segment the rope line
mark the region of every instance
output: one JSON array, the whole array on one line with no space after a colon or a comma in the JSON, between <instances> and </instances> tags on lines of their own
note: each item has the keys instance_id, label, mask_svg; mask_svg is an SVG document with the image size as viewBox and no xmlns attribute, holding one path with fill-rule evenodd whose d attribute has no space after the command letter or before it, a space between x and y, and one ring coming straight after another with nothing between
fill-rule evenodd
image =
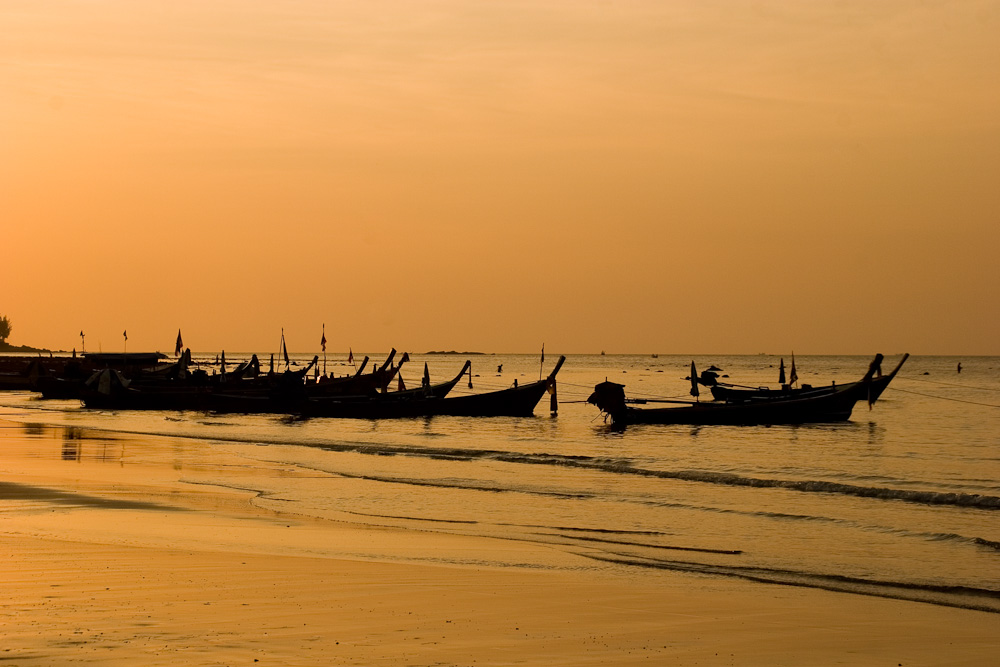
<instances>
[{"instance_id":1,"label":"rope line","mask_svg":"<svg viewBox=\"0 0 1000 667\"><path fill-rule=\"evenodd\" d=\"M986 387L969 385L931 380L909 376L898 376L899 379L921 382L943 385L967 389L973 389L987 391L1000 391L1000 388L992 387Z\"/></svg>"},{"instance_id":2,"label":"rope line","mask_svg":"<svg viewBox=\"0 0 1000 667\"><path fill-rule=\"evenodd\" d=\"M942 400L957 402L988 407L1000 408L1000 405L965 400L934 395L903 389L897 387L893 390L907 393Z\"/></svg>"}]
</instances>

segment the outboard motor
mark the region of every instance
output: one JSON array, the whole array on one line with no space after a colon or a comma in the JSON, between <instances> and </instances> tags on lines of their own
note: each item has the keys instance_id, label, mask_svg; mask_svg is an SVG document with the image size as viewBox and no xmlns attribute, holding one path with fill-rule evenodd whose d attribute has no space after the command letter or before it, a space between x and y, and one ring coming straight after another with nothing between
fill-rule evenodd
<instances>
[{"instance_id":1,"label":"outboard motor","mask_svg":"<svg viewBox=\"0 0 1000 667\"><path fill-rule=\"evenodd\" d=\"M700 374L698 382L702 385L708 387L716 386L718 383L718 373L715 372L709 369L704 371Z\"/></svg>"},{"instance_id":2,"label":"outboard motor","mask_svg":"<svg viewBox=\"0 0 1000 667\"><path fill-rule=\"evenodd\" d=\"M587 402L596 406L603 412L611 416L613 420L617 420L625 414L626 408L625 400L624 385L606 381L595 386L594 391L587 400Z\"/></svg>"}]
</instances>

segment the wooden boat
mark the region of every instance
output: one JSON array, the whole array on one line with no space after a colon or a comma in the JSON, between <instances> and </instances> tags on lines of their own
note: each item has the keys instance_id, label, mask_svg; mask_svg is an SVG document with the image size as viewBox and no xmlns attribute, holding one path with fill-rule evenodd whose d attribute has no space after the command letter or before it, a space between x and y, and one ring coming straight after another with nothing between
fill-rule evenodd
<instances>
[{"instance_id":1,"label":"wooden boat","mask_svg":"<svg viewBox=\"0 0 1000 667\"><path fill-rule=\"evenodd\" d=\"M551 408L553 413L557 411L556 376L565 361L565 356L560 356L553 370L546 378L536 382L491 392L446 398L433 408L437 410L432 414L441 415L486 417L504 416L521 417L532 416L535 408L545 393L549 391L552 395Z\"/></svg>"},{"instance_id":2,"label":"wooden boat","mask_svg":"<svg viewBox=\"0 0 1000 667\"><path fill-rule=\"evenodd\" d=\"M369 360L366 355L361 365L354 375L336 378L321 378L317 383L310 383L306 385L306 394L311 397L336 396L359 396L378 391L385 392L390 384L399 372L403 364L407 359L405 353L402 362L398 365L391 364L397 351L393 347L384 363L370 373L363 372Z\"/></svg>"},{"instance_id":3,"label":"wooden boat","mask_svg":"<svg viewBox=\"0 0 1000 667\"><path fill-rule=\"evenodd\" d=\"M0 390L28 390L38 392L40 384L64 376L68 376L81 382L93 372L90 366L86 366L86 362L76 357L8 357L0 358Z\"/></svg>"},{"instance_id":4,"label":"wooden boat","mask_svg":"<svg viewBox=\"0 0 1000 667\"><path fill-rule=\"evenodd\" d=\"M42 366L40 358L10 357L0 357L0 391L24 391L31 390L33 382L41 375L47 373L46 369Z\"/></svg>"},{"instance_id":5,"label":"wooden boat","mask_svg":"<svg viewBox=\"0 0 1000 667\"><path fill-rule=\"evenodd\" d=\"M253 376L254 361L239 366L235 372L211 376L197 371L189 377L175 377L155 375L138 376L131 379L114 369L103 369L85 381L81 397L86 407L100 409L147 410L225 410L239 412L286 412L298 407L305 398L303 379L319 358L315 357L306 368L263 376ZM256 406L258 410L251 410L249 406Z\"/></svg>"},{"instance_id":6,"label":"wooden boat","mask_svg":"<svg viewBox=\"0 0 1000 667\"><path fill-rule=\"evenodd\" d=\"M520 417L532 416L537 404L546 391L552 392L554 407L556 392L556 375L566 359L562 355L550 375L539 381L492 392L453 397L442 397L427 393L419 394L420 390L382 394L370 397L344 397L323 401L312 399L305 404L304 414L312 416L371 419L442 416L497 417L501 416ZM450 383L453 388L471 363L467 362L462 372Z\"/></svg>"},{"instance_id":7,"label":"wooden boat","mask_svg":"<svg viewBox=\"0 0 1000 667\"><path fill-rule=\"evenodd\" d=\"M793 387L787 384L778 389L771 389L767 387L748 387L724 383L719 383L709 387L715 400L730 401L771 398L806 398L834 392L840 389L846 389L848 385L839 385L834 384L816 387L804 383L801 387ZM876 374L869 384L867 390L870 394L873 402L878 398L896 375L908 358L909 353L903 355L894 370L889 375L882 375L880 370L876 369Z\"/></svg>"},{"instance_id":8,"label":"wooden boat","mask_svg":"<svg viewBox=\"0 0 1000 667\"><path fill-rule=\"evenodd\" d=\"M739 425L763 425L836 422L848 420L856 403L867 400L871 406L877 400L899 368L882 384L876 385L874 377L883 358L880 353L871 364L868 371L860 381L846 384L832 390L795 396L753 396L739 400L702 402L678 401L656 401L625 398L623 385L606 381L595 386L595 390L588 400L611 418L615 425L642 424ZM631 407L636 404L647 404L652 402L676 404L671 407L647 408Z\"/></svg>"},{"instance_id":9,"label":"wooden boat","mask_svg":"<svg viewBox=\"0 0 1000 667\"><path fill-rule=\"evenodd\" d=\"M136 387L137 383L146 384L184 379L190 362L190 351L186 351L176 363L160 363L167 357L160 353L133 353L128 355L115 353L85 353L79 357L55 360L37 372L32 372L31 390L41 394L42 399L80 399L86 391L85 382L98 371L107 368L116 369Z\"/></svg>"},{"instance_id":10,"label":"wooden boat","mask_svg":"<svg viewBox=\"0 0 1000 667\"><path fill-rule=\"evenodd\" d=\"M156 385L136 386L118 370L107 368L92 375L84 384L81 399L85 407L93 409L156 410L199 410L204 408L213 389L209 386L192 384L185 382L164 382Z\"/></svg>"},{"instance_id":11,"label":"wooden boat","mask_svg":"<svg viewBox=\"0 0 1000 667\"><path fill-rule=\"evenodd\" d=\"M383 393L375 391L360 395L330 396L309 397L297 411L306 416L317 417L347 417L370 418L418 416L424 414L424 405L431 401L439 401L445 398L471 368L471 361L467 360L458 374L449 381L433 385L427 385L407 390Z\"/></svg>"}]
</instances>

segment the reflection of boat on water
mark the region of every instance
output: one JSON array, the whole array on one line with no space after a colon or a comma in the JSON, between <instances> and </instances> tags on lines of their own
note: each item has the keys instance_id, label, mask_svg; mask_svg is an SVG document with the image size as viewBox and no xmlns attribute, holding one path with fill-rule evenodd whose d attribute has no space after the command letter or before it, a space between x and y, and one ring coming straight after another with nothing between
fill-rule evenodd
<instances>
[{"instance_id":1,"label":"reflection of boat on water","mask_svg":"<svg viewBox=\"0 0 1000 667\"><path fill-rule=\"evenodd\" d=\"M657 401L645 399L626 399L623 385L606 381L597 385L588 401L610 416L616 425L638 424L747 425L762 425L833 422L849 420L855 403L862 401L875 402L901 367L906 355L893 372L887 376L877 377L883 356L878 354L861 380L839 386L833 385L815 391L803 390L798 394L755 393L708 402L674 401ZM632 405L650 403L672 403L672 407L639 408ZM692 393L697 396L696 379L692 379ZM691 378L697 378L692 365Z\"/></svg>"}]
</instances>

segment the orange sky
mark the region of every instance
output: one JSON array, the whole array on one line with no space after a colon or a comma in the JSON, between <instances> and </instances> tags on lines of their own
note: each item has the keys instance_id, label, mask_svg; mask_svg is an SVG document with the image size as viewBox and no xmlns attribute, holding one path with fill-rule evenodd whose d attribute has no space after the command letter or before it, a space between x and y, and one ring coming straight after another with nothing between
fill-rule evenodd
<instances>
[{"instance_id":1,"label":"orange sky","mask_svg":"<svg viewBox=\"0 0 1000 667\"><path fill-rule=\"evenodd\" d=\"M644 352L1000 354L1000 3L993 1L713 1L465 0L82 2L5 1L0 7L0 235L3 255L0 308L15 324L11 343L70 349L86 331L88 349L119 350L127 328L130 349L171 350L178 327L195 350L272 350L283 326L292 350L314 351L324 322L330 349L450 349L515 352Z\"/></svg>"}]
</instances>

